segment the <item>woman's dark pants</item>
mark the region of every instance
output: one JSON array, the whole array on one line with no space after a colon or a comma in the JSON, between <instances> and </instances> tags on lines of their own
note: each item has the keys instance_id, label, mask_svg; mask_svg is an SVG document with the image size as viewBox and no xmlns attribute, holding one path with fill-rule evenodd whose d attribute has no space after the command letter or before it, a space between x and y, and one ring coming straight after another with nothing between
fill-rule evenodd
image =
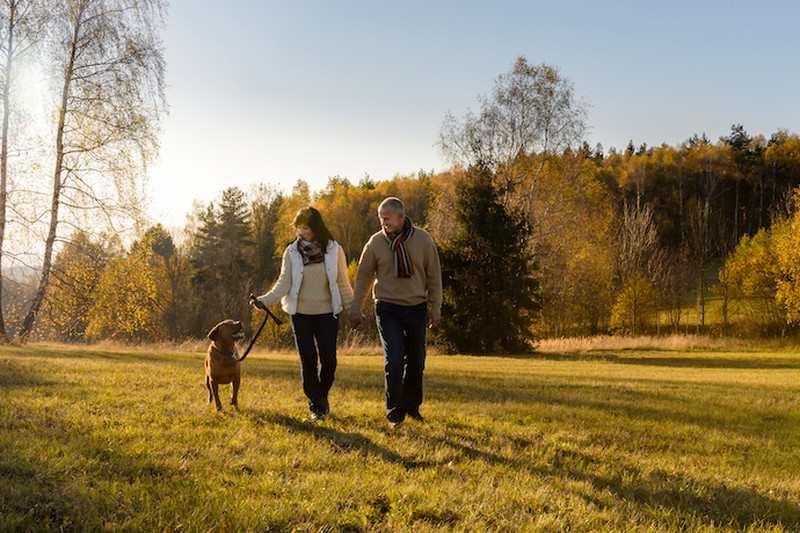
<instances>
[{"instance_id":1,"label":"woman's dark pants","mask_svg":"<svg viewBox=\"0 0 800 533\"><path fill-rule=\"evenodd\" d=\"M327 413L329 409L328 398L328 393L334 381L334 377L337 364L336 351L337 336L339 327L338 318L331 313L316 315L306 315L298 313L291 316L291 320L295 342L301 361L301 374L304 392L308 399L309 410L320 413Z\"/></svg>"},{"instance_id":2,"label":"woman's dark pants","mask_svg":"<svg viewBox=\"0 0 800 533\"><path fill-rule=\"evenodd\" d=\"M410 306L404 306L378 300L375 308L377 324L385 356L385 383L387 419L392 422L402 422L407 413L418 413L423 399L422 384L426 353L425 349L426 339L427 303Z\"/></svg>"}]
</instances>

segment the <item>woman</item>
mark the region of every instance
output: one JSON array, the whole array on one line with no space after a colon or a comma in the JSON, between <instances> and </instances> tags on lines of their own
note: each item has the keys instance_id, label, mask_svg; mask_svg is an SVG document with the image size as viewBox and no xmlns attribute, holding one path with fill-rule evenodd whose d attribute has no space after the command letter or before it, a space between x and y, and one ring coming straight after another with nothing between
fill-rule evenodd
<instances>
[{"instance_id":1,"label":"woman","mask_svg":"<svg viewBox=\"0 0 800 533\"><path fill-rule=\"evenodd\" d=\"M301 361L301 374L304 392L307 397L311 420L321 420L329 411L328 394L333 382L337 363L336 348L338 329L338 315L343 311L348 312L353 298L353 292L347 274L347 265L344 253L325 225L318 210L308 207L298 211L293 222L298 236L284 251L280 275L271 290L257 299L262 305L269 306L281 300L283 309L290 315L296 345Z\"/></svg>"}]
</instances>

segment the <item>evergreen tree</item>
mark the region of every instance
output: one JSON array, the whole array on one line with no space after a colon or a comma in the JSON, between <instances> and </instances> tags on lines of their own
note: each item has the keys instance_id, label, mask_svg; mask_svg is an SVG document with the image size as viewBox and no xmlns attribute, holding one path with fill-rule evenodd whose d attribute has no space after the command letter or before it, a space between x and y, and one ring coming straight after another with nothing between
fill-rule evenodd
<instances>
[{"instance_id":1,"label":"evergreen tree","mask_svg":"<svg viewBox=\"0 0 800 533\"><path fill-rule=\"evenodd\" d=\"M279 223L280 209L284 198L281 193L262 186L255 191L257 196L252 203L250 220L252 238L254 243L251 261L254 267L254 288L255 292L262 291L270 286L278 276L280 269L280 259L282 250L276 242L273 228Z\"/></svg>"},{"instance_id":2,"label":"evergreen tree","mask_svg":"<svg viewBox=\"0 0 800 533\"><path fill-rule=\"evenodd\" d=\"M444 289L443 321L438 336L449 352L476 354L507 353L529 350L533 340L532 325L539 309L538 286L525 247L528 230L526 221L506 210L492 181L492 174L483 168L473 167L465 175L465 186L459 189L455 216L460 227L458 235L441 249Z\"/></svg>"},{"instance_id":3,"label":"evergreen tree","mask_svg":"<svg viewBox=\"0 0 800 533\"><path fill-rule=\"evenodd\" d=\"M220 320L231 318L246 321L249 316L247 297L252 288L252 268L247 258L252 255L249 251L253 245L249 221L250 213L244 192L235 187L224 190L218 207L212 204L201 214L190 257L194 272L192 284L201 303L196 323L197 334L204 333Z\"/></svg>"}]
</instances>

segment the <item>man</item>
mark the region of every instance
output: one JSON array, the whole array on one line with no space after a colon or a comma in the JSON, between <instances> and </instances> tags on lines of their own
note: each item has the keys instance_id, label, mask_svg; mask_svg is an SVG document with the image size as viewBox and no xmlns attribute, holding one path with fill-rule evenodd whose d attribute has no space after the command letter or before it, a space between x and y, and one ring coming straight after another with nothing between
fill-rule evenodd
<instances>
[{"instance_id":1,"label":"man","mask_svg":"<svg viewBox=\"0 0 800 533\"><path fill-rule=\"evenodd\" d=\"M354 302L350 317L351 327L357 328L364 319L360 307L370 286L375 304L376 321L385 357L385 382L387 417L390 427L394 428L402 424L406 416L423 422L419 409L422 402L422 382L426 352L426 326L433 327L438 325L441 317L442 293L441 271L438 253L432 238L426 231L414 226L399 198L385 198L378 208L378 216L382 230L372 235L364 247L360 259L355 283Z\"/></svg>"}]
</instances>

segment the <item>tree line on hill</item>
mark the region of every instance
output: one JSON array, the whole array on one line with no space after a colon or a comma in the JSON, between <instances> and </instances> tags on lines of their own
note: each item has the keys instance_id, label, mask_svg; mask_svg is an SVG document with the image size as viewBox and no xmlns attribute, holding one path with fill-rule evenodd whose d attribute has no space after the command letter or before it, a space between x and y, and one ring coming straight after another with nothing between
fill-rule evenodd
<instances>
[{"instance_id":1,"label":"tree line on hill","mask_svg":"<svg viewBox=\"0 0 800 533\"><path fill-rule=\"evenodd\" d=\"M436 340L453 351L482 353L522 350L536 337L609 333L647 333L685 331L688 311L698 316L690 331L710 331L712 323L720 333L768 334L790 332L799 317L798 283L800 222L791 195L800 183L800 137L780 132L764 143L736 126L731 135L714 143L695 137L677 147L635 148L603 155L586 147L553 155L530 154L517 161L521 166L541 166L530 213L525 216L513 205L530 199L511 192L506 202L497 174L479 167L401 177L377 183L366 178L357 184L333 177L323 190L313 193L301 180L288 195L263 186L248 194L236 188L225 189L217 200L197 209L178 240L158 224L148 229L131 247L124 248L116 237L78 233L56 256L46 302L36 330L40 337L71 341L110 339L138 342L199 337L223 317L251 318L246 295L267 290L276 278L283 249L295 236L290 220L301 206L318 207L354 267L364 242L379 227L375 208L386 195L402 197L414 222L429 229L439 244L445 278L445 318ZM267 342L285 345L292 341L287 326L266 335ZM711 295L721 302L710 318L706 300Z\"/></svg>"},{"instance_id":2,"label":"tree line on hill","mask_svg":"<svg viewBox=\"0 0 800 533\"><path fill-rule=\"evenodd\" d=\"M420 172L383 181L330 178L324 189L314 192L301 180L286 194L265 183L250 192L227 187L217 199L196 208L183 230L169 231L159 224L142 225L131 245L112 224L97 232L79 216L61 222L63 246L54 248L53 258L30 283L4 284L3 316L17 322L32 316L31 338L83 341L111 339L127 342L150 342L201 337L222 318L241 318L251 325L260 317L247 304L247 294L266 291L277 277L283 248L295 237L291 222L299 207L317 206L348 258L352 277L363 244L378 227L376 205L387 196L401 197L413 222L428 229L437 241L442 259L445 294L443 324L432 335L444 351L467 353L517 352L531 349L540 336L656 333L687 330L725 334L785 334L794 332L800 318L797 189L800 184L800 137L787 131L752 136L739 124L717 141L696 135L676 146L628 146L624 151L585 144L585 105L575 97L571 83L553 65L531 65L520 56L510 71L499 76L491 93L478 99L478 110L444 118L437 142L452 166L443 172ZM272 325L263 336L265 344L290 345L291 330ZM364 331L344 334L345 343L358 336L376 339L374 325Z\"/></svg>"}]
</instances>

